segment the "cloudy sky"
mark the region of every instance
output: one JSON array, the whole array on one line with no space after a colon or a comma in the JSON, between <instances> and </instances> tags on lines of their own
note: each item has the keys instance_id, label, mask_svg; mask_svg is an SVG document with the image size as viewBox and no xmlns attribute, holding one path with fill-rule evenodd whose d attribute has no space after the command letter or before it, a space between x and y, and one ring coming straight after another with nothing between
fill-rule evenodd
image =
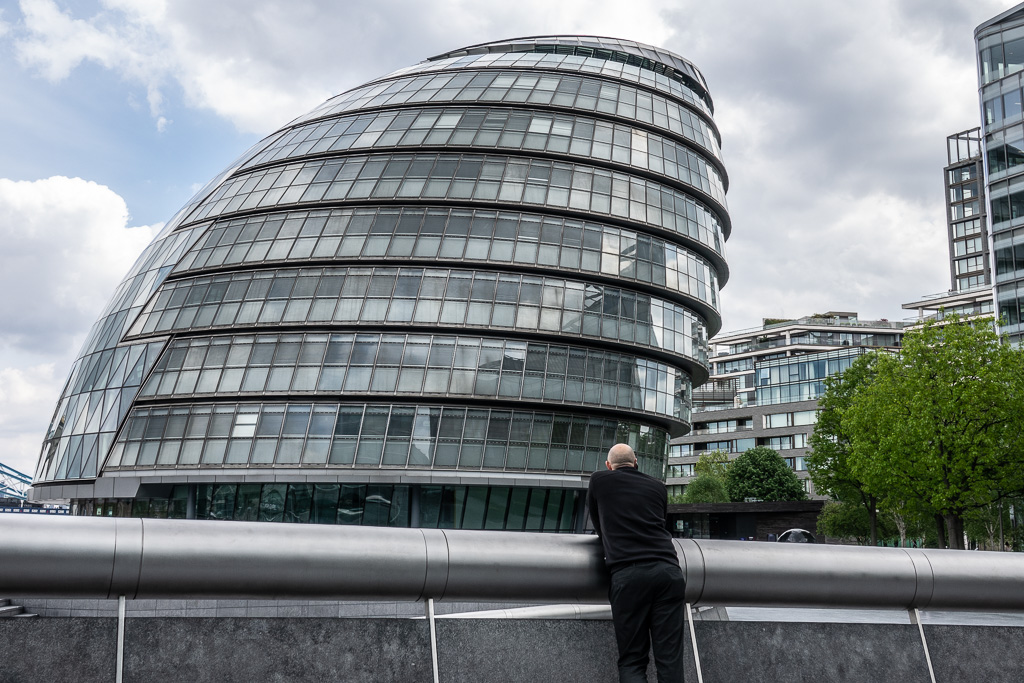
<instances>
[{"instance_id":1,"label":"cloudy sky","mask_svg":"<svg viewBox=\"0 0 1024 683\"><path fill-rule=\"evenodd\" d=\"M863 318L903 318L900 304L948 288L942 179L946 136L979 124L973 28L1012 5L999 0L662 0L519 0L512 2L357 0L0 0L0 354L0 461L31 473L53 406L85 334L135 256L189 196L254 142L330 96L382 74L463 45L520 35L579 33L619 36L666 47L692 60L705 74L714 98L731 185L728 197L734 228L728 252L732 276L722 295L726 331L759 325L762 317L796 316L829 310L858 310Z\"/></svg>"}]
</instances>

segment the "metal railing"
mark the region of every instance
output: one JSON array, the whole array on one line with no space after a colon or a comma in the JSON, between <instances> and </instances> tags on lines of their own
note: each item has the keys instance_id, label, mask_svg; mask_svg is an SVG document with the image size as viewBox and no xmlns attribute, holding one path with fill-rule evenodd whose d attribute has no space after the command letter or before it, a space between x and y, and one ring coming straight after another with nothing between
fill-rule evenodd
<instances>
[{"instance_id":1,"label":"metal railing","mask_svg":"<svg viewBox=\"0 0 1024 683\"><path fill-rule=\"evenodd\" d=\"M607 580L599 539L593 536L486 531L381 528L207 521L7 515L0 519L0 593L11 596L62 596L86 598L265 598L427 600L601 604L607 601ZM675 546L687 579L687 601L696 605L787 605L862 608L1024 610L1024 554L676 539Z\"/></svg>"}]
</instances>

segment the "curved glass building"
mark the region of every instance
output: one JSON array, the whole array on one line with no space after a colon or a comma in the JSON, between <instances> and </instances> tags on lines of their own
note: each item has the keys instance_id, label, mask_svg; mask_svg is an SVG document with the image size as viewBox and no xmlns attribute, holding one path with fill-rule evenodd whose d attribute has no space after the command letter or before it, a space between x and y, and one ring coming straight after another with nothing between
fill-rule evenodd
<instances>
[{"instance_id":1,"label":"curved glass building","mask_svg":"<svg viewBox=\"0 0 1024 683\"><path fill-rule=\"evenodd\" d=\"M718 289L727 277L724 245L731 229L724 196L728 185L710 96L701 73L683 58L650 46L607 38L543 36L473 46L432 58L337 96L264 139L194 197L141 255L92 330L71 372L45 440L32 491L34 499L71 499L79 514L157 516L377 525L565 531L582 529L586 479L617 440L634 445L644 472L664 477L668 440L689 430L690 391L708 377L708 338L720 328Z\"/></svg>"}]
</instances>

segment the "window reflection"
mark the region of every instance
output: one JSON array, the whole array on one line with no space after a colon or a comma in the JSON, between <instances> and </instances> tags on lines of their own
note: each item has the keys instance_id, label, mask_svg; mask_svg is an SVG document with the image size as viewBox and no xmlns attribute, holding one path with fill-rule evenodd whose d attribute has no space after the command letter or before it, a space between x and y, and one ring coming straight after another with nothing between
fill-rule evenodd
<instances>
[{"instance_id":1,"label":"window reflection","mask_svg":"<svg viewBox=\"0 0 1024 683\"><path fill-rule=\"evenodd\" d=\"M667 431L636 422L535 411L437 406L317 403L244 403L137 408L132 412L107 464L108 468L149 469L180 466L195 468L268 467L279 466L344 467L462 469L510 471L547 471L585 473L595 471L603 461L608 443L627 442L637 451L642 471L661 477L668 440ZM238 418L259 410L261 430L257 438L224 438ZM182 438L168 426L168 413L197 419ZM260 515L260 499L232 501L238 510L254 517ZM310 415L328 415L333 422L332 433L320 434ZM269 515L283 514L284 499L263 505ZM157 464L154 454L165 448L179 456ZM262 431L262 424L281 424L280 432ZM293 420L289 423L278 420L283 413Z\"/></svg>"},{"instance_id":2,"label":"window reflection","mask_svg":"<svg viewBox=\"0 0 1024 683\"><path fill-rule=\"evenodd\" d=\"M507 530L558 533L571 533L576 530L578 510L584 491L575 489L522 488L452 485L257 483L202 484L173 486L168 497L151 497L135 499L106 499L74 501L85 515L97 516L160 518L185 518L190 489L194 489L195 519L352 525L361 526Z\"/></svg>"},{"instance_id":3,"label":"window reflection","mask_svg":"<svg viewBox=\"0 0 1024 683\"><path fill-rule=\"evenodd\" d=\"M698 114L673 99L638 88L593 77L567 74L504 70L500 72L462 69L456 73L443 73L432 76L402 76L400 71L392 75L392 79L354 89L333 98L294 123L323 119L346 112L404 103L428 102L433 103L476 101L501 102L559 107L584 112L595 112L644 122L695 142L720 158L719 140L711 125ZM563 65L551 65L556 70L565 70ZM446 66L434 63L433 68Z\"/></svg>"},{"instance_id":4,"label":"window reflection","mask_svg":"<svg viewBox=\"0 0 1024 683\"><path fill-rule=\"evenodd\" d=\"M718 282L715 269L708 261L681 246L637 232L589 222L526 213L412 208L342 209L262 215L215 224L175 268L176 273L262 262L328 259L332 261L369 258L473 261L528 265L587 273L598 273L661 287L693 297L717 309ZM321 280L316 297L339 296L342 285L341 279ZM413 280L399 280L398 297L414 296Z\"/></svg>"},{"instance_id":5,"label":"window reflection","mask_svg":"<svg viewBox=\"0 0 1024 683\"><path fill-rule=\"evenodd\" d=\"M815 400L824 393L826 377L840 373L849 367L856 358L867 351L863 348L853 348L768 361L758 364L757 375L757 405L768 405L799 401Z\"/></svg>"},{"instance_id":6,"label":"window reflection","mask_svg":"<svg viewBox=\"0 0 1024 683\"><path fill-rule=\"evenodd\" d=\"M292 129L250 160L244 168L316 154L362 149L383 149L396 147L455 146L542 151L626 164L658 174L693 187L725 205L725 186L717 168L693 151L665 137L623 124L582 117L530 110L447 108L366 113L311 123ZM399 158L388 163L381 176L386 179L403 177L408 167L409 161ZM377 130L372 136L364 132L368 128ZM544 172L541 166L535 174Z\"/></svg>"},{"instance_id":7,"label":"window reflection","mask_svg":"<svg viewBox=\"0 0 1024 683\"><path fill-rule=\"evenodd\" d=\"M287 393L324 393L441 394L588 404L655 413L681 419L687 414L685 400L691 390L689 376L684 370L651 360L611 352L538 343L459 336L351 334L277 334L185 339L173 342L139 394L143 397ZM283 434L304 434L309 414L289 409L287 422L282 407L272 405L261 415L240 412L230 430L233 439L274 436L284 427ZM327 439L335 427L336 410L317 407L309 424L309 437ZM204 392L197 390L194 378L212 372L221 380ZM183 431L186 418L172 413L172 424ZM325 460L325 452L320 449L305 461ZM411 412L407 418L410 435L415 417Z\"/></svg>"},{"instance_id":8,"label":"window reflection","mask_svg":"<svg viewBox=\"0 0 1024 683\"><path fill-rule=\"evenodd\" d=\"M221 327L270 326L299 323L366 323L378 326L443 326L503 328L614 340L662 350L707 366L707 327L703 320L686 308L646 294L568 280L507 273L492 273L439 269L350 268L271 270L185 279L168 283L137 321L128 336ZM323 282L342 283L340 296L281 299L269 298L289 290L294 279L317 281L304 291L320 293ZM223 371L209 369L198 375L197 392L215 392ZM395 283L406 277L410 292L416 284L420 290L415 298L394 297ZM368 372L354 376L346 390L365 390ZM490 295L491 281L495 284L493 301L475 301L472 294L475 281L481 283L478 296ZM232 374L232 383L241 377Z\"/></svg>"},{"instance_id":9,"label":"window reflection","mask_svg":"<svg viewBox=\"0 0 1024 683\"><path fill-rule=\"evenodd\" d=\"M696 248L706 247L713 254L723 255L723 228L718 213L700 201L665 184L593 166L495 155L452 154L393 154L306 161L251 171L229 179L193 211L190 222L251 209L313 203L329 200L388 199L448 199L472 202L519 204L564 209L635 222L672 232L693 242ZM380 176L385 166L399 162L402 173L393 180Z\"/></svg>"}]
</instances>

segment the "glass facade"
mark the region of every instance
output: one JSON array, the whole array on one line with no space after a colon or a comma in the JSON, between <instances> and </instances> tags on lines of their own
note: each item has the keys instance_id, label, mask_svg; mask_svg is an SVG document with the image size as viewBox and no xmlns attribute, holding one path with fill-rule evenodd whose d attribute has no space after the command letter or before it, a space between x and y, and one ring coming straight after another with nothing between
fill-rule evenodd
<instances>
[{"instance_id":1,"label":"glass facade","mask_svg":"<svg viewBox=\"0 0 1024 683\"><path fill-rule=\"evenodd\" d=\"M687 375L680 369L650 360L601 350L489 338L361 334L286 334L182 339L172 343L140 393L142 397L187 397L203 395L255 395L301 393L333 395L341 391L355 393L459 396L517 401L533 399L648 412L677 419L684 417Z\"/></svg>"},{"instance_id":2,"label":"glass facade","mask_svg":"<svg viewBox=\"0 0 1024 683\"><path fill-rule=\"evenodd\" d=\"M657 462L666 442L662 430L620 420L536 411L445 406L386 404L196 402L188 405L141 408L133 411L106 465L108 469L136 469L185 466L202 468L296 466L359 468L373 467L550 472L584 474L596 470L605 452L604 441L635 441L642 468L659 475Z\"/></svg>"},{"instance_id":3,"label":"glass facade","mask_svg":"<svg viewBox=\"0 0 1024 683\"><path fill-rule=\"evenodd\" d=\"M376 112L311 123L293 130L248 162L249 166L338 150L440 147L466 147L487 149L550 152L609 162L650 172L684 184L724 205L725 189L718 169L683 145L641 128L591 118L504 108L476 109L453 107Z\"/></svg>"},{"instance_id":4,"label":"glass facade","mask_svg":"<svg viewBox=\"0 0 1024 683\"><path fill-rule=\"evenodd\" d=\"M756 397L758 405L770 405L800 401L817 400L825 392L824 378L840 373L849 367L856 358L869 350L863 347L854 347L847 349L789 357L758 363L756 373Z\"/></svg>"},{"instance_id":5,"label":"glass facade","mask_svg":"<svg viewBox=\"0 0 1024 683\"><path fill-rule=\"evenodd\" d=\"M546 106L553 109L605 114L612 120L647 124L661 132L690 141L711 158L720 160L721 153L716 134L709 119L690 109L684 103L662 94L596 77L564 74L556 72L503 70L499 72L480 70L415 77L397 78L350 91L333 99L301 118L299 122L319 120L346 112L411 103L443 103L473 101Z\"/></svg>"},{"instance_id":6,"label":"glass facade","mask_svg":"<svg viewBox=\"0 0 1024 683\"><path fill-rule=\"evenodd\" d=\"M71 371L47 432L33 481L68 480L96 477L118 429L123 421L142 382L153 366L166 340L145 341L135 344L122 343L125 332L138 315L145 303L168 275L174 264L202 233L206 225L172 232L169 225L141 255L93 326Z\"/></svg>"},{"instance_id":7,"label":"glass facade","mask_svg":"<svg viewBox=\"0 0 1024 683\"><path fill-rule=\"evenodd\" d=\"M227 180L192 212L189 220L198 220L255 209L327 203L334 201L414 201L448 200L461 203L503 204L565 211L608 220L626 220L672 234L721 263L724 258L724 243L718 214L703 203L672 187L639 177L585 165L508 156L469 154L389 154L312 160L249 171Z\"/></svg>"},{"instance_id":8,"label":"glass facade","mask_svg":"<svg viewBox=\"0 0 1024 683\"><path fill-rule=\"evenodd\" d=\"M682 490L693 478L692 468L702 455L717 449L731 457L756 446L763 446L779 452L814 496L803 461L818 417L816 401L823 395L826 378L844 370L861 354L877 350L895 350L900 347L905 324L886 320L862 321L854 311L829 311L793 320L765 319L760 327L724 334L712 347L713 369L708 383L693 392L692 420L694 429L688 434L672 440L669 456L669 484Z\"/></svg>"},{"instance_id":9,"label":"glass facade","mask_svg":"<svg viewBox=\"0 0 1024 683\"><path fill-rule=\"evenodd\" d=\"M1024 242L1024 133L1020 74L1024 57L1024 12L1016 7L979 26L975 31L979 68L979 95L983 113L982 130L984 149L985 192L980 192L982 200L988 197L992 251L989 258L983 223L979 231L971 223L965 226L954 275L965 287L987 285L994 279L995 312L1000 321L1000 331L1013 342L1020 343L1024 338L1024 273L1019 267L1018 244ZM980 179L963 178L963 186L972 192ZM963 201L967 210L974 211L978 202L964 196ZM984 278L972 273L984 269ZM976 243L972 238L976 235L982 236Z\"/></svg>"},{"instance_id":10,"label":"glass facade","mask_svg":"<svg viewBox=\"0 0 1024 683\"><path fill-rule=\"evenodd\" d=\"M44 444L32 497L69 498L79 514L562 532L582 531L585 483L616 441L633 445L644 472L664 479L669 439L689 429L692 388L708 376L708 340L720 327L718 287L727 279L724 244L731 230L725 196L728 184L710 97L700 71L678 56L630 41L551 36L464 48L373 81L329 100L254 146L189 201L142 256L92 331L71 373Z\"/></svg>"},{"instance_id":11,"label":"glass facade","mask_svg":"<svg viewBox=\"0 0 1024 683\"><path fill-rule=\"evenodd\" d=\"M81 500L80 506L84 514L102 516L227 520L455 529L493 529L541 532L571 532L582 491L532 487L498 487L368 484L253 483L247 484L222 483L172 486L169 492L151 492L134 499Z\"/></svg>"},{"instance_id":12,"label":"glass facade","mask_svg":"<svg viewBox=\"0 0 1024 683\"><path fill-rule=\"evenodd\" d=\"M678 356L677 361L707 366L707 327L702 319L686 307L641 293L582 282L509 273L431 269L363 268L317 268L313 269L273 269L181 279L167 283L143 311L125 337L136 340L158 334L241 327L259 328L289 325L371 324L380 327L439 327L502 329L576 337L590 337L648 347Z\"/></svg>"},{"instance_id":13,"label":"glass facade","mask_svg":"<svg viewBox=\"0 0 1024 683\"><path fill-rule=\"evenodd\" d=\"M298 263L373 259L388 262L503 264L554 272L613 278L639 287L649 285L667 297L687 297L689 305L704 309L710 320L718 320L718 287L716 269L709 261L669 241L634 231L585 221L522 212L410 208L337 209L329 211L299 211L253 216L219 223L205 233L197 245L175 266L175 273L204 271L265 263Z\"/></svg>"}]
</instances>

